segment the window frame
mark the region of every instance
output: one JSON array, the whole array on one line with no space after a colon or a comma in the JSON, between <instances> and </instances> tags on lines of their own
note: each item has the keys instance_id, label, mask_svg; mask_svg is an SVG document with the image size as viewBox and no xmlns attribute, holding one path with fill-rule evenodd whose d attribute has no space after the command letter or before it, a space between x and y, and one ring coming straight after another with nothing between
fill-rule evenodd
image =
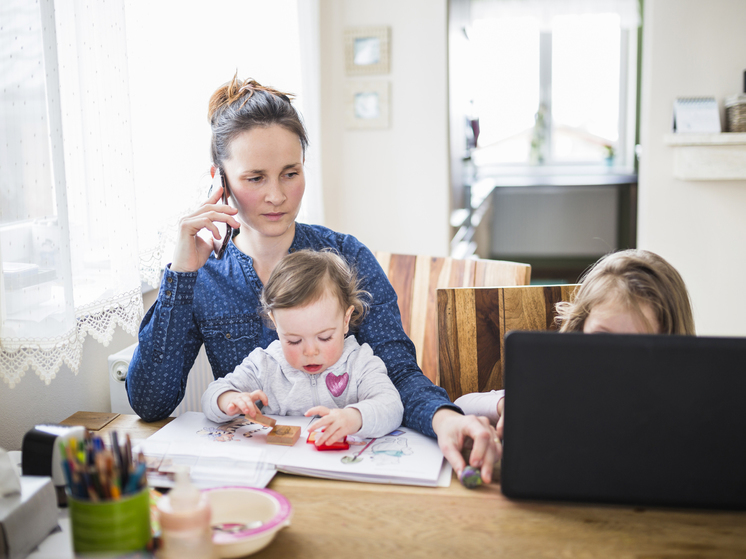
<instances>
[{"instance_id":1,"label":"window frame","mask_svg":"<svg viewBox=\"0 0 746 559\"><path fill-rule=\"evenodd\" d=\"M539 174L568 171L579 172L608 171L609 165L603 162L590 160L582 161L558 161L552 158L552 148L554 132L554 124L552 116L552 29L542 29L540 33L539 62L539 104L545 105L547 122L546 139L542 146L541 153L544 161L538 164L526 163L476 163L477 173L481 177L510 174ZM636 68L637 57L637 40L633 40L633 34L637 35L638 30L622 27L620 31L619 94L618 138L612 168L625 172L632 172L636 165L634 144L636 136L637 118L637 82L640 68Z\"/></svg>"}]
</instances>

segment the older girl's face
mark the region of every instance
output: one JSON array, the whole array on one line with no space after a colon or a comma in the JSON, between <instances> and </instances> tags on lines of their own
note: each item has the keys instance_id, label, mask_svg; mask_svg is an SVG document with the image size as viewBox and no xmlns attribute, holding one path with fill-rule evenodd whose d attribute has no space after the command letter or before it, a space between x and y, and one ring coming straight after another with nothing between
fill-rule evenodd
<instances>
[{"instance_id":1,"label":"older girl's face","mask_svg":"<svg viewBox=\"0 0 746 559\"><path fill-rule=\"evenodd\" d=\"M653 310L649 304L641 303L640 308L643 318L636 312L620 302L613 299L599 303L592 307L584 323L583 333L607 333L630 334L655 334L660 333L660 326Z\"/></svg>"},{"instance_id":2,"label":"older girl's face","mask_svg":"<svg viewBox=\"0 0 746 559\"><path fill-rule=\"evenodd\" d=\"M229 145L230 157L223 162L223 168L227 177L232 201L238 210L238 218L242 225L265 237L278 237L291 231L299 210L305 187L302 146L297 135L281 126L275 125L267 127L256 127L238 135Z\"/></svg>"}]
</instances>

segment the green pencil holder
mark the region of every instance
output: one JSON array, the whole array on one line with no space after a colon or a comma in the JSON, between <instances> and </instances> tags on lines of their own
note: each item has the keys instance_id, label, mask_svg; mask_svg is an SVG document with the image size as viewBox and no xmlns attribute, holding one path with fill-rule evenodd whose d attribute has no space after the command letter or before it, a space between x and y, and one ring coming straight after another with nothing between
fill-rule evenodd
<instances>
[{"instance_id":1,"label":"green pencil holder","mask_svg":"<svg viewBox=\"0 0 746 559\"><path fill-rule=\"evenodd\" d=\"M74 498L68 492L68 501L74 551L78 553L126 552L145 549L151 538L150 517L150 490L146 487L136 494L119 499L96 502Z\"/></svg>"}]
</instances>

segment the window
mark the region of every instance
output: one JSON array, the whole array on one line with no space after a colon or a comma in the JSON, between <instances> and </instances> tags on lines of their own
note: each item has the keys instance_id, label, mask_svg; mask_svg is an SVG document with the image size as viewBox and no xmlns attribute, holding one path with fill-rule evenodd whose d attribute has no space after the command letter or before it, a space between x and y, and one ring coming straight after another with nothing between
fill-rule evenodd
<instances>
[{"instance_id":1,"label":"window","mask_svg":"<svg viewBox=\"0 0 746 559\"><path fill-rule=\"evenodd\" d=\"M472 114L479 118L479 142L473 156L476 166L553 165L615 165L631 167L634 136L634 106L636 82L636 40L629 39L636 20L623 10L588 12L588 3L556 0L550 2L481 2L474 0L471 6L471 24L467 30L472 60ZM637 3L620 1L617 6L625 6L636 15Z\"/></svg>"}]
</instances>

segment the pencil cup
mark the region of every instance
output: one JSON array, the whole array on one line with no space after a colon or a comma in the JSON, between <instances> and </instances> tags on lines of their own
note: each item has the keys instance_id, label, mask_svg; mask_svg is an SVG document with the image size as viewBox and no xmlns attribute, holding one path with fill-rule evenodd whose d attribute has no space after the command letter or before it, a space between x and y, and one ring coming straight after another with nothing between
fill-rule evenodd
<instances>
[{"instance_id":1,"label":"pencil cup","mask_svg":"<svg viewBox=\"0 0 746 559\"><path fill-rule=\"evenodd\" d=\"M76 498L68 493L68 499L74 549L76 553L127 552L145 549L151 537L150 520L150 490L145 486L141 491L118 500L110 500L95 502Z\"/></svg>"}]
</instances>

